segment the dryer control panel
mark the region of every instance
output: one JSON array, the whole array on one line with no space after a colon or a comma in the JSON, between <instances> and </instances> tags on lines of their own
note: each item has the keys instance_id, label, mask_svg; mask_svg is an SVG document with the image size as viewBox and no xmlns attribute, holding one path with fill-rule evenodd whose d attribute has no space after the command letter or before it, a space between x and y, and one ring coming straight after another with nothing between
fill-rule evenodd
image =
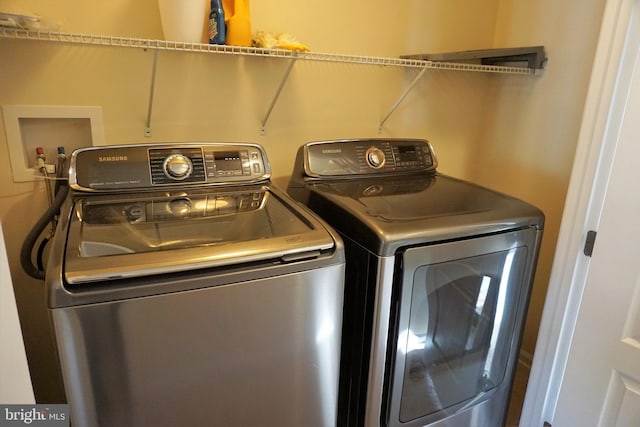
<instances>
[{"instance_id":1,"label":"dryer control panel","mask_svg":"<svg viewBox=\"0 0 640 427\"><path fill-rule=\"evenodd\" d=\"M356 175L372 175L406 173L427 172L435 171L437 165L435 155L431 146L426 140L400 139L359 139L353 140L324 141L309 143L304 146L304 154L305 175L312 177L340 177Z\"/></svg>"},{"instance_id":2,"label":"dryer control panel","mask_svg":"<svg viewBox=\"0 0 640 427\"><path fill-rule=\"evenodd\" d=\"M106 192L157 189L162 187L224 185L255 183L269 180L271 172L264 148L257 144L235 144L209 143L201 144L187 143L185 144L145 144L141 145L94 147L76 150L72 155L69 176L70 187L77 191Z\"/></svg>"}]
</instances>

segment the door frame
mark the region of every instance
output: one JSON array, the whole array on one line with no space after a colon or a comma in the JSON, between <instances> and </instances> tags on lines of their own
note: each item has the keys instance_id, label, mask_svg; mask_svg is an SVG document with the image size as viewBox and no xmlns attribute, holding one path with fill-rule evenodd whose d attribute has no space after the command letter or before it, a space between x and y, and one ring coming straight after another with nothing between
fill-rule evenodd
<instances>
[{"instance_id":1,"label":"door frame","mask_svg":"<svg viewBox=\"0 0 640 427\"><path fill-rule=\"evenodd\" d=\"M520 427L540 427L546 422L553 424L554 415L590 262L590 258L582 253L587 232L598 227L629 90L636 52L629 52L626 48L626 41L633 13L637 12L639 0L607 0L604 13L589 86L566 200L548 289L528 385L522 412Z\"/></svg>"}]
</instances>

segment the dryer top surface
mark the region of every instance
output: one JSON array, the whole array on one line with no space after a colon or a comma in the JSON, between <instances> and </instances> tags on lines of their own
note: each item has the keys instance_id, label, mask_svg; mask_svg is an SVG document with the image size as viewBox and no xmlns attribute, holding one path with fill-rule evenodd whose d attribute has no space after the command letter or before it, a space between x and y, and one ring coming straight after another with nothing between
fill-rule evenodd
<instances>
[{"instance_id":1,"label":"dryer top surface","mask_svg":"<svg viewBox=\"0 0 640 427\"><path fill-rule=\"evenodd\" d=\"M439 174L431 175L420 174L409 176L366 178L347 181L329 180L307 184L308 195L307 204L338 231L379 255L391 255L400 247L453 239L457 239L527 227L542 228L544 217L540 210L518 199L465 181Z\"/></svg>"}]
</instances>

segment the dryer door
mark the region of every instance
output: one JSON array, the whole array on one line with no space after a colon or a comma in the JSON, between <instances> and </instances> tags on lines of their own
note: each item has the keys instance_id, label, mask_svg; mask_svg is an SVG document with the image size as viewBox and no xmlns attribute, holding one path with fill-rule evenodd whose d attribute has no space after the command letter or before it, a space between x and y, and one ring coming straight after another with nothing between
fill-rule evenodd
<instances>
[{"instance_id":1,"label":"dryer door","mask_svg":"<svg viewBox=\"0 0 640 427\"><path fill-rule=\"evenodd\" d=\"M536 248L536 232L533 228L503 234L410 249L404 251L402 281L400 288L396 345L392 347L394 365L390 377L390 408L388 421L391 426L439 425L438 421L447 418L448 425L500 425L507 407L507 397L511 382L511 375L517 356L521 330L528 300Z\"/></svg>"}]
</instances>

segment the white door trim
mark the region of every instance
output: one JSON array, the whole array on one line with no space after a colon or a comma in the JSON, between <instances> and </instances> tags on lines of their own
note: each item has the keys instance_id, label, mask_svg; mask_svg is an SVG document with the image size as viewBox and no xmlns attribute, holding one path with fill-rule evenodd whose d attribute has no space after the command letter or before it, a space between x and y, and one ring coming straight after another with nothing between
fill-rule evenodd
<instances>
[{"instance_id":1,"label":"white door trim","mask_svg":"<svg viewBox=\"0 0 640 427\"><path fill-rule=\"evenodd\" d=\"M582 252L588 230L597 230L627 96L633 63L625 58L625 44L633 9L638 7L638 0L607 0L579 135L575 157L549 284L528 386L520 423L520 427L541 427L545 421L552 424L558 397L590 261Z\"/></svg>"}]
</instances>

